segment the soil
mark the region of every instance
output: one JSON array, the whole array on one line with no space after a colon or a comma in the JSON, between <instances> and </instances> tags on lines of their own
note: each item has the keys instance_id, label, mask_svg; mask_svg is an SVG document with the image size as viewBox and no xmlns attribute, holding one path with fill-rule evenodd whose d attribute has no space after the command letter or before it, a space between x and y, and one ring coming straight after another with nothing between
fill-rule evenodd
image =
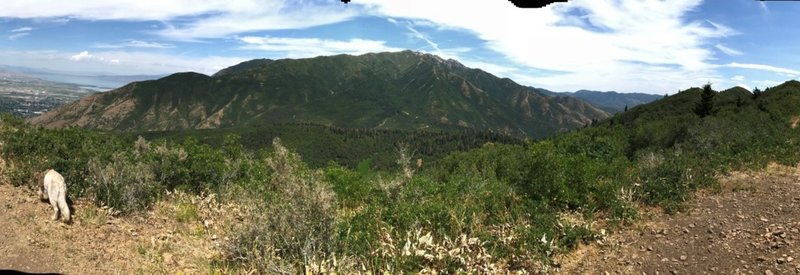
<instances>
[{"instance_id":1,"label":"soil","mask_svg":"<svg viewBox=\"0 0 800 275\"><path fill-rule=\"evenodd\" d=\"M104 274L133 273L141 265L132 254L135 250L131 248L136 237L130 235L135 230L128 224L121 224L111 218L107 224L97 225L84 223L73 217L73 224L66 224L61 221L51 221L50 217L52 209L47 202L40 201L34 193L24 188L4 184L0 186L0 222L0 258L0 268L29 272L54 272L74 274ZM76 203L73 208L81 209L86 204Z\"/></svg>"},{"instance_id":2,"label":"soil","mask_svg":"<svg viewBox=\"0 0 800 275\"><path fill-rule=\"evenodd\" d=\"M800 248L797 244L800 240L800 168L771 165L764 171L747 173L735 172L720 178L722 190L700 192L695 195L685 212L671 215L652 209L644 212L639 222L623 231L612 234L604 240L580 248L560 260L562 265L558 273L566 274L800 274Z\"/></svg>"},{"instance_id":3,"label":"soil","mask_svg":"<svg viewBox=\"0 0 800 275\"><path fill-rule=\"evenodd\" d=\"M200 270L210 271L206 257L213 254L210 247L214 246L216 235L202 234L202 222L176 222L171 214L162 207L150 212L119 218L102 214L103 209L97 208L88 201L73 202L73 222L69 224L50 220L52 209L47 202L39 200L35 193L23 187L16 187L6 184L0 184L0 270L12 270L35 273L96 274L158 274L182 272L188 274L207 273Z\"/></svg>"}]
</instances>

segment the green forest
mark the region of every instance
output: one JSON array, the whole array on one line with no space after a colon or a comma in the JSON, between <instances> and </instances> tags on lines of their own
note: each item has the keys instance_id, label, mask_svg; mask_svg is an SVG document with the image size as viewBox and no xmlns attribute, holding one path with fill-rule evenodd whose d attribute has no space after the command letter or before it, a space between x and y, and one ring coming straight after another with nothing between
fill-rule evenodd
<instances>
[{"instance_id":1,"label":"green forest","mask_svg":"<svg viewBox=\"0 0 800 275\"><path fill-rule=\"evenodd\" d=\"M800 82L792 81L754 93L738 88L715 92L710 85L693 88L629 110L586 127L540 140L519 140L486 133L452 133L341 129L323 126L279 124L257 128L173 132L132 135L72 128L48 129L32 126L8 114L2 116L2 153L9 169L5 172L11 184L35 187L34 173L51 167L64 174L72 197L90 198L98 205L112 207L125 215L146 210L169 190L217 194L221 200L247 206L239 226L225 242L225 257L213 264L230 268L254 269L262 273L284 272L298 273L311 267L332 266L344 273L355 270L396 273L436 270L448 273L490 273L505 270L529 270L557 265L552 256L570 251L580 243L594 241L608 230L613 231L631 224L641 206L658 206L669 212L681 211L694 190L719 188L715 176L735 170L761 169L771 162L793 165L800 161Z\"/></svg>"}]
</instances>

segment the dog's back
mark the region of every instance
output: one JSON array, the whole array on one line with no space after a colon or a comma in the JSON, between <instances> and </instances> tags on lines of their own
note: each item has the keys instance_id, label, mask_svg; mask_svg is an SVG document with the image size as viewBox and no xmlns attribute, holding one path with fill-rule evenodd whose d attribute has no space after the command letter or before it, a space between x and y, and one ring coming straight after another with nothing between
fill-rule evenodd
<instances>
[{"instance_id":1,"label":"dog's back","mask_svg":"<svg viewBox=\"0 0 800 275\"><path fill-rule=\"evenodd\" d=\"M60 212L65 221L69 222L71 218L70 211L66 201L66 197L67 193L66 186L63 176L53 169L48 169L44 174L42 181L44 192L48 197L50 203L54 210L53 220L56 220L58 216L58 212Z\"/></svg>"}]
</instances>

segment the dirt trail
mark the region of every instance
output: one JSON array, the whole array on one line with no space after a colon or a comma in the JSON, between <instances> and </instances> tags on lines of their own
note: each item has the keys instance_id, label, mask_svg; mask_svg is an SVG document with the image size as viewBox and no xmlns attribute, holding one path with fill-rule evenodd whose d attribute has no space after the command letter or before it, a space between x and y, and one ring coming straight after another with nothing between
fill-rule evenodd
<instances>
[{"instance_id":1,"label":"dirt trail","mask_svg":"<svg viewBox=\"0 0 800 275\"><path fill-rule=\"evenodd\" d=\"M128 223L120 223L115 219L109 219L100 224L92 223L78 217L74 217L74 224L67 225L60 221L53 221L49 219L52 213L48 203L39 201L34 193L24 188L0 184L0 238L0 264L0 268L31 272L59 272L73 274L125 274L134 273L138 267L143 265L135 253L136 229ZM86 204L79 202L72 206L79 211L85 209Z\"/></svg>"},{"instance_id":2,"label":"dirt trail","mask_svg":"<svg viewBox=\"0 0 800 275\"><path fill-rule=\"evenodd\" d=\"M47 202L39 201L34 193L22 187L0 184L0 268L34 273L53 272L69 274L156 274L183 272L189 274L205 273L211 270L207 265L212 254L211 246L220 245L214 241L216 235L207 234L200 221L177 222L170 210L173 204L160 203L150 212L123 218L114 218L84 200L73 203L73 224L67 225L60 221L50 221L52 210Z\"/></svg>"},{"instance_id":3,"label":"dirt trail","mask_svg":"<svg viewBox=\"0 0 800 275\"><path fill-rule=\"evenodd\" d=\"M800 274L800 255L797 243L800 239L800 175L797 168L771 165L763 173L734 173L721 179L723 191L719 193L699 192L691 202L689 210L683 213L672 215L652 211L645 213L638 225L612 235L601 243L581 247L574 253L563 258L560 273L568 274Z\"/></svg>"}]
</instances>

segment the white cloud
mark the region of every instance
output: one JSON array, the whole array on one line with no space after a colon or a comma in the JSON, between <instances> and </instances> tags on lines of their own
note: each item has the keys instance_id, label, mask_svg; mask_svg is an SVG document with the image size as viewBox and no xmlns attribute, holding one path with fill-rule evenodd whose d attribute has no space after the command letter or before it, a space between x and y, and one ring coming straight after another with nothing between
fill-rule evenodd
<instances>
[{"instance_id":1,"label":"white cloud","mask_svg":"<svg viewBox=\"0 0 800 275\"><path fill-rule=\"evenodd\" d=\"M10 40L15 40L22 37L30 35L31 30L32 31L36 29L34 28L26 26L10 30L8 32L13 33L7 38Z\"/></svg>"},{"instance_id":2,"label":"white cloud","mask_svg":"<svg viewBox=\"0 0 800 275\"><path fill-rule=\"evenodd\" d=\"M137 40L127 40L121 43L109 44L97 44L92 47L94 48L109 49L132 48L142 48L161 49L174 48L174 46L170 44L165 44L154 42L149 42Z\"/></svg>"},{"instance_id":3,"label":"white cloud","mask_svg":"<svg viewBox=\"0 0 800 275\"><path fill-rule=\"evenodd\" d=\"M94 58L93 54L92 56L88 51L83 51L75 55L72 55L69 59L73 61L80 61Z\"/></svg>"},{"instance_id":4,"label":"white cloud","mask_svg":"<svg viewBox=\"0 0 800 275\"><path fill-rule=\"evenodd\" d=\"M26 32L22 32L20 33L15 33L9 36L8 38L11 40L16 40L18 38L26 36L30 34L31 33Z\"/></svg>"},{"instance_id":5,"label":"white cloud","mask_svg":"<svg viewBox=\"0 0 800 275\"><path fill-rule=\"evenodd\" d=\"M164 38L182 40L244 36L238 40L245 43L243 49L287 52L290 57L340 53L356 54L373 51L397 50L384 42L366 39L332 40L313 38L286 38L258 37L247 33L261 30L298 29L346 21L362 15L385 16L389 22L408 20L416 31L424 27L468 32L483 41L483 45L504 57L493 64L513 63L486 67L487 71L516 79L524 84L556 90L573 90L590 87L594 89L649 92L669 92L708 81L724 80L716 70L719 66L713 64L716 40L739 33L725 25L706 20L687 21L687 15L699 7L703 0L575 0L538 9L521 9L506 1L466 0L425 1L421 0L358 0L346 5L338 1L298 0L118 0L114 1L98 0L67 1L57 0L2 0L0 4L0 17L23 18L69 18L93 20L163 21L152 32ZM435 52L447 52L429 36L421 35ZM538 69L565 73L541 75ZM465 64L479 64L473 60L458 58ZM454 6L459 6L456 12L440 12ZM126 64L128 59L106 57ZM103 49L116 49L111 45L98 45Z\"/></svg>"},{"instance_id":6,"label":"white cloud","mask_svg":"<svg viewBox=\"0 0 800 275\"><path fill-rule=\"evenodd\" d=\"M709 47L714 45L710 40L737 34L735 30L718 23L709 21L686 22L685 15L700 6L701 0L677 0L673 1L635 0L604 1L598 0L577 0L564 4L554 4L542 9L520 9L505 1L434 1L412 0L402 1L362 0L352 3L364 6L371 14L429 22L452 29L473 33L484 41L484 45L519 65L533 68L567 72L563 74L540 77L533 76L527 84L560 90L572 90L586 87L651 92L673 91L680 87L695 86L699 83L720 78L711 62L715 56ZM444 13L439 11L448 9L456 3L460 6L458 12ZM581 16L572 15L575 9L581 10Z\"/></svg>"},{"instance_id":7,"label":"white cloud","mask_svg":"<svg viewBox=\"0 0 800 275\"><path fill-rule=\"evenodd\" d=\"M168 22L168 27L154 32L162 37L178 40L190 40L225 37L236 34L262 30L297 29L329 24L348 20L358 15L358 8L335 1L326 2L307 0L206 0L202 1L190 0L117 0L113 1L99 0L65 1L57 0L3 0L0 4L0 17L21 18L55 18L64 17L89 20L130 20L137 21L156 20Z\"/></svg>"},{"instance_id":8,"label":"white cloud","mask_svg":"<svg viewBox=\"0 0 800 275\"><path fill-rule=\"evenodd\" d=\"M245 44L240 49L279 52L284 52L290 57L294 58L307 57L313 57L322 55L345 54L351 54L355 55L373 52L398 51L403 49L386 46L384 41L360 39L356 38L347 40L333 40L314 38L299 38L267 37L246 36L238 39Z\"/></svg>"},{"instance_id":9,"label":"white cloud","mask_svg":"<svg viewBox=\"0 0 800 275\"><path fill-rule=\"evenodd\" d=\"M740 82L744 81L745 77L741 75L737 75L733 77L731 77L731 81L732 80Z\"/></svg>"},{"instance_id":10,"label":"white cloud","mask_svg":"<svg viewBox=\"0 0 800 275\"><path fill-rule=\"evenodd\" d=\"M119 59L112 57L108 57L108 54L96 55L91 54L87 51L83 51L79 53L71 56L69 58L70 61L82 62L80 61L89 61L98 62L116 65L121 63Z\"/></svg>"},{"instance_id":11,"label":"white cloud","mask_svg":"<svg viewBox=\"0 0 800 275\"><path fill-rule=\"evenodd\" d=\"M739 56L744 54L742 52L728 47L722 44L716 44L715 47L716 48L722 52L730 56Z\"/></svg>"},{"instance_id":12,"label":"white cloud","mask_svg":"<svg viewBox=\"0 0 800 275\"><path fill-rule=\"evenodd\" d=\"M744 64L733 62L728 64L724 65L725 67L749 69L767 71L777 73L788 76L793 77L800 75L800 71L792 69L777 67L769 65L759 64Z\"/></svg>"},{"instance_id":13,"label":"white cloud","mask_svg":"<svg viewBox=\"0 0 800 275\"><path fill-rule=\"evenodd\" d=\"M434 42L424 34L420 32L414 28L410 25L406 26L406 28L410 31L409 35L415 38L423 41L430 46L433 50L438 51L442 50L440 49L438 44Z\"/></svg>"},{"instance_id":14,"label":"white cloud","mask_svg":"<svg viewBox=\"0 0 800 275\"><path fill-rule=\"evenodd\" d=\"M19 33L22 32L29 32L33 30L34 30L34 28L25 26L27 27L22 27L10 30L9 32Z\"/></svg>"}]
</instances>

